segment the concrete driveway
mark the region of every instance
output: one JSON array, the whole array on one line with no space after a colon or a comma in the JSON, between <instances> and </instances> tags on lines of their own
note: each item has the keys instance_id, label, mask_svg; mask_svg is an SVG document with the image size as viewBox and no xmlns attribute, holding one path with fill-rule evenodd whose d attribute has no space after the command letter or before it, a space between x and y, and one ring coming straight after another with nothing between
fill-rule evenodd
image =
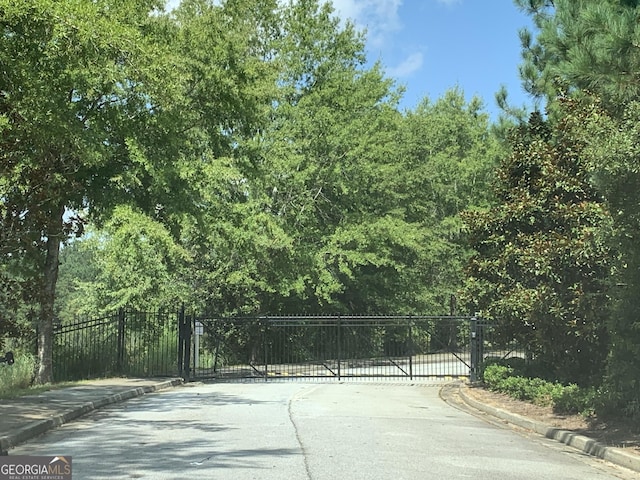
<instances>
[{"instance_id":1,"label":"concrete driveway","mask_svg":"<svg viewBox=\"0 0 640 480\"><path fill-rule=\"evenodd\" d=\"M147 478L152 479L350 479L519 479L632 479L632 474L555 442L492 425L446 403L439 397L440 385L375 383L319 383L278 382L266 383L192 384L102 409L12 450L10 455L69 455L73 457L74 478L82 480Z\"/></svg>"}]
</instances>

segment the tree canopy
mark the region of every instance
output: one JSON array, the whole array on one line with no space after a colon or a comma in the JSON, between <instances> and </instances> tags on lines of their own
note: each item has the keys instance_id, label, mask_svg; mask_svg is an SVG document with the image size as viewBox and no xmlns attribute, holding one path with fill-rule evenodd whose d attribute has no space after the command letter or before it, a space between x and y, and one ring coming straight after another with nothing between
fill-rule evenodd
<instances>
[{"instance_id":1,"label":"tree canopy","mask_svg":"<svg viewBox=\"0 0 640 480\"><path fill-rule=\"evenodd\" d=\"M597 383L604 369L617 392L637 362L634 290L640 283L638 276L637 120L636 1L518 1L533 17L537 34L523 32L523 81L530 93L547 102L548 112L537 112L508 135L485 114L481 101L455 88L403 112L399 107L403 89L386 76L383 65L366 61L364 34L336 17L330 4L319 1L186 0L169 13L161 0L79 2L36 0L23 4L0 0L0 146L0 338L27 327L37 327L40 345L38 382L50 381L53 320L126 306L142 309L174 308L183 301L198 310L226 314L296 313L447 314L452 295L465 291L465 313L481 311L499 325L504 336L517 336L563 380Z\"/></svg>"},{"instance_id":2,"label":"tree canopy","mask_svg":"<svg viewBox=\"0 0 640 480\"><path fill-rule=\"evenodd\" d=\"M608 280L611 272L611 252L604 233L611 224L610 215L602 199L589 180L589 165L580 134L569 121L548 124L537 114L533 114L528 124L522 126L512 134L512 151L498 169L495 190L498 203L488 211L470 212L465 216L471 243L477 253L470 263L466 299L480 312L503 326L502 333L519 339L543 362L556 378L586 383L600 379L608 350L606 321Z\"/></svg>"}]
</instances>

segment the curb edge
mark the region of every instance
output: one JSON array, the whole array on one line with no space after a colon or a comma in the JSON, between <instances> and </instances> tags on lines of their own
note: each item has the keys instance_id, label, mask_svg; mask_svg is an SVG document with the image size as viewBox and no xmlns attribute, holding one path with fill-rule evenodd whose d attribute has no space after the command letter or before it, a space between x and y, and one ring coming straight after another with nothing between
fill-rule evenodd
<instances>
[{"instance_id":1,"label":"curb edge","mask_svg":"<svg viewBox=\"0 0 640 480\"><path fill-rule=\"evenodd\" d=\"M565 444L593 456L640 473L640 456L628 453L622 449L605 445L590 438L573 432L552 427L540 422L529 419L520 415L487 405L468 396L465 391L466 386L460 385L459 390L460 397L467 405L519 427L539 434L548 438Z\"/></svg>"},{"instance_id":2,"label":"curb edge","mask_svg":"<svg viewBox=\"0 0 640 480\"><path fill-rule=\"evenodd\" d=\"M183 378L177 378L151 385L131 388L122 392L106 396L95 401L85 403L62 413L54 415L47 419L38 421L19 429L14 433L0 437L0 454L6 452L10 449L28 440L60 426L88 413L108 405L122 402L129 399L168 388L174 387L184 383Z\"/></svg>"}]
</instances>

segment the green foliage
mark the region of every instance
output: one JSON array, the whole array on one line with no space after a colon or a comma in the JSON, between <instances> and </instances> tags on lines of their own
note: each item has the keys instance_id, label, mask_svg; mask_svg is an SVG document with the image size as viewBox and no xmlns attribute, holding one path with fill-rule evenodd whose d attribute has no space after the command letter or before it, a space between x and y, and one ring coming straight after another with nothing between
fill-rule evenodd
<instances>
[{"instance_id":1,"label":"green foliage","mask_svg":"<svg viewBox=\"0 0 640 480\"><path fill-rule=\"evenodd\" d=\"M608 239L612 252L616 252L610 294L613 300L608 322L612 343L607 370L606 379L608 410L624 410L628 407L633 410L640 400L640 324L638 320L640 311L636 293L640 285L640 242L640 197L637 186L640 179L639 163L640 159L640 131L638 124L640 117L640 103L632 102L626 106L621 116L607 112L597 100L587 99L579 102L573 101L575 114L571 117L576 131L580 131L588 158L593 181L606 200L613 215L613 229Z\"/></svg>"},{"instance_id":2,"label":"green foliage","mask_svg":"<svg viewBox=\"0 0 640 480\"><path fill-rule=\"evenodd\" d=\"M15 363L12 365L0 364L0 397L6 397L16 390L28 388L32 383L36 368L36 361L33 355L23 352L15 354Z\"/></svg>"},{"instance_id":3,"label":"green foliage","mask_svg":"<svg viewBox=\"0 0 640 480\"><path fill-rule=\"evenodd\" d=\"M136 145L136 139L148 139L157 116L152 113L163 92L161 86L170 84L172 59L164 55L167 51L151 40L162 22L161 16L151 14L157 5L155 1L127 2L61 2L41 0L21 4L3 0L0 4L0 22L2 29L0 52L4 65L0 88L0 112L4 119L0 137L0 214L3 250L10 252L11 259L31 267L20 272L33 284L36 294L31 300L39 304L38 332L40 336L38 381L46 383L52 379L51 358L53 309L60 242L72 234L81 232L83 222L71 216L64 218L65 209L87 208L97 212L126 192L127 199L136 198L147 166L137 155L129 155L129 145Z\"/></svg>"},{"instance_id":4,"label":"green foliage","mask_svg":"<svg viewBox=\"0 0 640 480\"><path fill-rule=\"evenodd\" d=\"M178 245L163 225L129 207L118 207L101 231L92 231L86 239L76 241L63 249L60 271L60 283L63 290L57 298L58 313L64 321L68 321L79 315L93 315L99 312L111 312L123 307L145 311L160 308L173 308L188 296L189 289L185 277L186 269L191 259L185 250Z\"/></svg>"},{"instance_id":5,"label":"green foliage","mask_svg":"<svg viewBox=\"0 0 640 480\"><path fill-rule=\"evenodd\" d=\"M589 181L589 169L581 137L574 129L569 115L565 121L550 125L534 114L529 123L516 130L512 142L512 151L499 168L495 188L498 204L489 210L466 213L465 219L471 244L477 252L469 266L465 297L473 311L480 311L484 317L493 319L499 324L504 335L514 337L528 346L535 357L548 365L558 379L583 383L597 382L601 373L608 349L606 322L607 306L607 281L612 267L610 250L605 238L611 227L611 219L601 197Z\"/></svg>"},{"instance_id":6,"label":"green foliage","mask_svg":"<svg viewBox=\"0 0 640 480\"><path fill-rule=\"evenodd\" d=\"M614 273L610 281L611 310L607 312L609 332L612 338L606 377L608 410L620 411L640 404L639 345L638 303L635 293L640 285L638 243L638 133L637 129L640 93L638 78L640 59L637 46L640 32L636 26L640 5L635 1L603 0L534 0L516 0L518 4L531 15L537 28L536 36L524 30L521 34L524 62L521 69L524 85L535 96L546 99L553 117L564 121L580 141L589 169L591 180L605 201L612 215L613 227L606 239L611 252ZM573 96L573 109L567 114L566 95Z\"/></svg>"},{"instance_id":7,"label":"green foliage","mask_svg":"<svg viewBox=\"0 0 640 480\"><path fill-rule=\"evenodd\" d=\"M483 381L490 390L502 393L519 400L529 401L537 405L546 406L552 406L556 412L564 414L580 414L587 417L594 415L597 405L599 405L598 392L594 387L583 388L575 384L563 385L557 382L550 382L540 378L533 378L518 375L516 369L505 365L491 364L484 369Z\"/></svg>"},{"instance_id":8,"label":"green foliage","mask_svg":"<svg viewBox=\"0 0 640 480\"><path fill-rule=\"evenodd\" d=\"M0 21L3 38L0 47L5 69L0 83L0 145L0 208L2 265L25 264L20 273L29 279L15 281L12 302L25 292L24 285L32 284L39 307L40 361L39 381L47 382L51 377L51 345L59 245L74 232L80 234L85 220L64 215L66 209L103 221L110 217L113 206L130 203L167 224L176 237L181 213L195 208L197 196L186 179L203 164L203 159L229 152L237 144L236 133L251 134L263 110L258 107L275 83L272 66L262 59L267 53L256 37L276 4L264 2L227 2L222 6L202 1L187 1L174 16L163 14L158 0L127 2L62 2L39 0L22 4L0 1Z\"/></svg>"},{"instance_id":9,"label":"green foliage","mask_svg":"<svg viewBox=\"0 0 640 480\"><path fill-rule=\"evenodd\" d=\"M434 102L425 99L414 112L406 112L400 138L401 161L391 189L400 193L399 206L409 227L423 233L419 241L422 246L416 261L408 264L416 266L415 279L423 288L411 295L422 300L426 306L423 311L449 312L448 304L452 294L459 290L463 282L464 268L472 252L465 243L460 213L467 209L476 209L488 206L494 200L489 186L499 159L505 152L497 137L493 134L479 99L474 98L467 102L459 89L452 89Z\"/></svg>"},{"instance_id":10,"label":"green foliage","mask_svg":"<svg viewBox=\"0 0 640 480\"><path fill-rule=\"evenodd\" d=\"M460 243L460 221L456 214L462 209L486 202L487 192L484 186L500 147L488 131L488 119L477 100L467 104L461 92L453 91L433 104L426 102L418 111L402 116L395 106L399 94L377 66L365 67L362 38L349 24L342 26L331 14L330 7L309 1L294 3L281 11L282 36L272 42L272 59L280 68L280 78L269 119L260 135L242 139L228 157L198 172L195 179L204 210L187 222L183 235L195 261L195 272L205 306L226 313L347 311L363 313L447 311L450 296L461 283L462 267L467 251Z\"/></svg>"},{"instance_id":11,"label":"green foliage","mask_svg":"<svg viewBox=\"0 0 640 480\"><path fill-rule=\"evenodd\" d=\"M49 378L54 314L64 318L122 307L149 309L182 301L223 314L269 312L448 313L451 294L462 285L463 266L470 254L461 234L460 210L488 205L492 198L486 186L501 150L478 98L468 102L457 89L432 103L427 100L414 111L402 113L397 108L401 92L377 65L366 64L363 34L334 16L331 5L317 0L290 2L239 0L221 2L186 0L169 15L158 1L70 3L38 0L22 5L0 0L0 20L4 29L0 54L7 59L6 73L0 81L0 316L0 334L39 316L41 381Z\"/></svg>"},{"instance_id":12,"label":"green foliage","mask_svg":"<svg viewBox=\"0 0 640 480\"><path fill-rule=\"evenodd\" d=\"M640 8L636 2L622 2L618 0L516 0L517 4L531 15L537 29L537 36L526 30L520 32L524 61L519 70L526 90L538 97L544 97L553 103L559 93L576 89L597 94L609 110L619 112L626 102L638 99L640 94L638 79L640 60L637 46L640 39L637 27L637 19Z\"/></svg>"}]
</instances>

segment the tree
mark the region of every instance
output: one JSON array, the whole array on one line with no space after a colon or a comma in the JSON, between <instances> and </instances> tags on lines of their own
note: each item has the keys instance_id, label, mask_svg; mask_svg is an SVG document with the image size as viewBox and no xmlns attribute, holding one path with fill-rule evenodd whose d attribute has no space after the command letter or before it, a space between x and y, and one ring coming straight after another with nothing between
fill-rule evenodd
<instances>
[{"instance_id":1,"label":"tree","mask_svg":"<svg viewBox=\"0 0 640 480\"><path fill-rule=\"evenodd\" d=\"M528 124L518 128L512 139L512 152L499 167L495 189L497 205L486 211L467 212L465 220L471 245L476 251L469 266L465 297L470 307L499 324L505 336L513 336L529 347L539 363L545 365L552 376L558 379L582 383L592 383L600 380L609 345L607 331L607 282L612 268L611 251L606 241L606 235L611 226L611 218L602 198L590 183L588 160L581 132L574 130L569 109L565 120L556 124L544 121L539 114L533 114Z\"/></svg>"},{"instance_id":2,"label":"tree","mask_svg":"<svg viewBox=\"0 0 640 480\"><path fill-rule=\"evenodd\" d=\"M162 2L155 0L88 2L61 2L42 0L22 4L4 0L0 2L0 22L2 26L0 93L1 136L0 191L3 237L15 243L11 255L31 255L33 278L39 289L39 367L36 382L51 381L52 325L60 243L84 223L64 212L79 212L97 219L108 218L112 207L122 203L133 204L171 226L175 235L181 210L197 205L188 181L200 165L232 147L236 131L251 131L254 99L264 95L256 85L266 81L257 58L255 36L244 35L252 26L243 21L242 13L260 2L229 1L226 7L195 0L186 2L175 17L162 14ZM243 28L229 28L229 17L238 21L231 26Z\"/></svg>"},{"instance_id":3,"label":"tree","mask_svg":"<svg viewBox=\"0 0 640 480\"><path fill-rule=\"evenodd\" d=\"M582 90L597 94L602 100L607 109L619 112L625 102L640 98L640 53L638 49L640 34L637 28L637 19L640 12L640 5L634 0L516 0L517 4L531 15L538 30L535 41L531 32L523 29L520 34L523 47L523 64L519 67L525 88L533 95L553 102L558 92Z\"/></svg>"},{"instance_id":4,"label":"tree","mask_svg":"<svg viewBox=\"0 0 640 480\"><path fill-rule=\"evenodd\" d=\"M254 212L252 221L231 215L232 223L237 240L232 242L235 262L252 274L244 284L252 287L250 308L265 311L333 311L349 307L343 296L333 248L339 243L334 235L346 236L360 225L378 221L389 207L384 201L394 193L382 188L393 151L395 125L399 118L396 110L390 81L384 78L379 66L365 68L362 38L349 23L343 27L333 15L330 5L311 0L290 3L279 11L281 29L272 42L272 61L279 67L278 90L270 106L269 121L260 135L240 143L234 160L245 195L236 198L235 212ZM249 247L245 255L236 250L241 246ZM252 258L264 259L254 266Z\"/></svg>"},{"instance_id":5,"label":"tree","mask_svg":"<svg viewBox=\"0 0 640 480\"><path fill-rule=\"evenodd\" d=\"M610 294L613 300L609 323L612 338L610 359L606 378L614 410L631 409L636 416L640 402L637 394L639 363L638 350L636 293L640 287L640 279L637 275L639 253L637 239L638 219L637 176L637 103L640 98L638 75L640 65L638 19L640 4L635 0L528 1L518 0L519 4L531 14L539 31L535 41L531 33L522 32L524 61L521 71L525 84L532 94L549 99L552 110L558 92L568 92L583 100L565 121L572 123L574 132L587 147L587 157L593 184L604 198L613 217L613 231L609 237L611 251L615 253L615 273Z\"/></svg>"},{"instance_id":6,"label":"tree","mask_svg":"<svg viewBox=\"0 0 640 480\"><path fill-rule=\"evenodd\" d=\"M37 378L39 382L51 382L51 345L53 310L60 243L75 225L64 217L65 209L83 206L89 193L87 184L96 168L104 165L105 159L124 154L125 148L118 120L127 128L132 126L130 119L148 110L149 95L139 87L147 81L144 68L148 61L148 44L137 25L149 24L149 13L155 2L143 2L111 8L106 4L43 1L20 4L5 1L0 4L2 32L1 54L4 63L0 80L0 111L3 115L1 172L3 227L26 246L18 247L21 253L32 253L39 270L38 278L40 313L38 325L40 363Z\"/></svg>"},{"instance_id":7,"label":"tree","mask_svg":"<svg viewBox=\"0 0 640 480\"><path fill-rule=\"evenodd\" d=\"M58 295L56 305L61 312L61 320L67 320L77 315L111 312L124 307L144 311L154 311L160 309L176 309L187 298L189 291L186 272L190 259L186 251L178 245L165 226L128 206L115 207L112 215L101 230L91 230L87 237L73 242L62 249L59 286L67 290Z\"/></svg>"},{"instance_id":8,"label":"tree","mask_svg":"<svg viewBox=\"0 0 640 480\"><path fill-rule=\"evenodd\" d=\"M475 97L467 103L461 90L454 88L432 103L427 98L413 111L406 112L399 147L401 152L398 171L389 188L401 194L405 218L414 232L423 232L421 262L408 262L408 268L415 268L413 282L422 285L422 296L429 299L429 311L446 312L451 295L456 293L463 283L464 267L471 253L463 238L461 212L467 209L486 207L493 201L490 185L494 170L504 150L491 130L487 113L482 112L482 102Z\"/></svg>"},{"instance_id":9,"label":"tree","mask_svg":"<svg viewBox=\"0 0 640 480\"><path fill-rule=\"evenodd\" d=\"M603 195L610 210L613 214L613 228L608 238L611 247L614 272L611 281L612 308L609 314L608 324L612 342L605 379L606 408L614 412L624 412L636 420L640 420L638 386L640 382L640 324L638 320L639 307L636 295L640 286L640 253L637 248L640 237L640 196L637 186L640 181L640 103L631 101L621 114L610 114L596 99L588 98L574 104L575 113L571 117L572 129L580 135L581 142L585 145L585 155L588 160L593 183Z\"/></svg>"}]
</instances>

